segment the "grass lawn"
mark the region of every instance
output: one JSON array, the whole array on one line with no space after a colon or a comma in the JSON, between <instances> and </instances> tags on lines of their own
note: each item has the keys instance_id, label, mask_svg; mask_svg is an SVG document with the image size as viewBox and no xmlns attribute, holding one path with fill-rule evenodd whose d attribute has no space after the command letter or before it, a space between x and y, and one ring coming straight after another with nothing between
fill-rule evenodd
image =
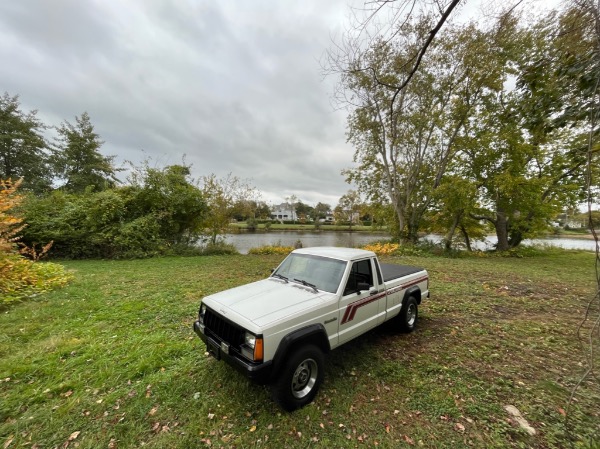
<instances>
[{"instance_id":1,"label":"grass lawn","mask_svg":"<svg viewBox=\"0 0 600 449\"><path fill-rule=\"evenodd\" d=\"M571 406L567 407L570 392L585 371L585 354L575 332L594 289L594 258L592 253L555 251L546 255L527 258L465 258L407 257L400 262L423 266L430 271L432 296L422 304L418 329L406 336L389 326L379 328L327 355L325 382L314 403L291 414L282 411L270 400L267 388L252 384L227 365L206 356L203 344L190 329L201 298L207 294L262 278L283 256L221 256L121 261L85 261L64 263L76 276L68 287L0 310L0 448L200 448L204 447L277 448L425 447L430 448L564 448L574 441L577 447L600 447L600 386L597 379L582 384ZM531 437L521 430L502 407L514 404L538 433Z\"/></svg>"}]
</instances>

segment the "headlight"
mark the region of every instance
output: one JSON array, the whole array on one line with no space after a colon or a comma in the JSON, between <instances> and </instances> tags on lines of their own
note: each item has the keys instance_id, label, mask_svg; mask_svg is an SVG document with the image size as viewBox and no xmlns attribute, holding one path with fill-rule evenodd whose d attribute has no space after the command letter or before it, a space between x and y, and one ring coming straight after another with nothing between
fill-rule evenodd
<instances>
[{"instance_id":1,"label":"headlight","mask_svg":"<svg viewBox=\"0 0 600 449\"><path fill-rule=\"evenodd\" d=\"M245 338L245 344L249 347L253 349L255 348L256 340L256 336L250 333L251 332L246 332L245 335L244 340Z\"/></svg>"},{"instance_id":2,"label":"headlight","mask_svg":"<svg viewBox=\"0 0 600 449\"><path fill-rule=\"evenodd\" d=\"M205 305L203 304L201 304L201 306L199 310L199 320L203 325L204 321L204 317L207 309Z\"/></svg>"}]
</instances>

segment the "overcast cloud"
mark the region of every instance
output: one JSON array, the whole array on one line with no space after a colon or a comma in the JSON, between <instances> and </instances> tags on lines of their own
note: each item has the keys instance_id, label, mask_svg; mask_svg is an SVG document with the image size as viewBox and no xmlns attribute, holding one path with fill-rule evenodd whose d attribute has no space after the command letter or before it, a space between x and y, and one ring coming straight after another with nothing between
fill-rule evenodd
<instances>
[{"instance_id":1,"label":"overcast cloud","mask_svg":"<svg viewBox=\"0 0 600 449\"><path fill-rule=\"evenodd\" d=\"M160 166L180 163L184 154L196 178L212 173L222 177L229 173L251 181L269 202L276 203L293 194L311 205L321 200L332 205L350 188L339 171L352 165L353 150L345 141L345 111L334 111L330 101L335 79L322 79L319 60L331 43L331 37L340 34L348 19L347 1L262 1L60 0L24 0L0 2L0 93L19 94L22 110L38 109L38 117L49 125L58 125L87 111L104 142L102 153L117 156L117 161L131 160L137 163L149 156Z\"/></svg>"}]
</instances>

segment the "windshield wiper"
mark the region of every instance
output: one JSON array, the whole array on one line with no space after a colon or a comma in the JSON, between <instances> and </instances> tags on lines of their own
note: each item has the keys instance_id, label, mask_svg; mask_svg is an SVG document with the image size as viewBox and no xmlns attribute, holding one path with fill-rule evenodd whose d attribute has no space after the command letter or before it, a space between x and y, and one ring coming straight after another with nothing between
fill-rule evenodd
<instances>
[{"instance_id":1,"label":"windshield wiper","mask_svg":"<svg viewBox=\"0 0 600 449\"><path fill-rule=\"evenodd\" d=\"M294 281L296 281L300 283L305 286L312 288L317 293L319 292L316 286L304 280L296 278L294 278Z\"/></svg>"},{"instance_id":2,"label":"windshield wiper","mask_svg":"<svg viewBox=\"0 0 600 449\"><path fill-rule=\"evenodd\" d=\"M289 282L289 279L287 277L277 273L273 273L272 276L273 277L281 279L287 283Z\"/></svg>"}]
</instances>

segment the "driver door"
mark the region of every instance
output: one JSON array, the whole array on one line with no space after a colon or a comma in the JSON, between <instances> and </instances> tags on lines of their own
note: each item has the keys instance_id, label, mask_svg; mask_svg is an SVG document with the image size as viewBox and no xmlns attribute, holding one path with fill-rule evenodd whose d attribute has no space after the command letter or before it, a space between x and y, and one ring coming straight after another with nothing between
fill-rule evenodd
<instances>
[{"instance_id":1,"label":"driver door","mask_svg":"<svg viewBox=\"0 0 600 449\"><path fill-rule=\"evenodd\" d=\"M378 299L383 295L377 292L374 281L371 260L369 259L362 260L353 262L339 305L339 343L341 344L370 329L377 325L378 317ZM365 288L367 283L369 287L363 290L359 290L359 284Z\"/></svg>"}]
</instances>

